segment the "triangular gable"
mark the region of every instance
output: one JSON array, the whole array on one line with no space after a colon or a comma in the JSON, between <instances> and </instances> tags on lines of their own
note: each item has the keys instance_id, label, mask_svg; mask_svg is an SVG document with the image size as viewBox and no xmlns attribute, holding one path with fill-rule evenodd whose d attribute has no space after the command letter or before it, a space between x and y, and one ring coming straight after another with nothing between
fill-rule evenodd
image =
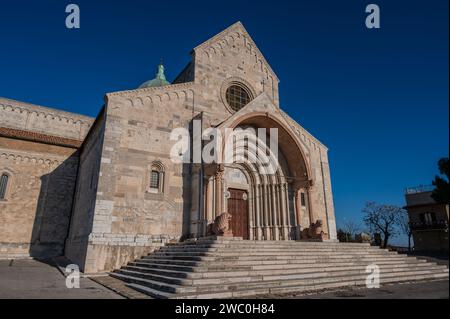
<instances>
[{"instance_id":1,"label":"triangular gable","mask_svg":"<svg viewBox=\"0 0 450 319\"><path fill-rule=\"evenodd\" d=\"M193 51L196 52L203 50L207 51L210 48L216 44L223 42L227 44L226 37L232 35L233 33L237 33L241 34L245 37L250 49L252 53L256 53L259 60L261 60L269 72L273 75L277 82L280 82L276 74L271 67L261 52L258 48L248 32L240 21L238 21L232 25L203 43L194 48Z\"/></svg>"}]
</instances>

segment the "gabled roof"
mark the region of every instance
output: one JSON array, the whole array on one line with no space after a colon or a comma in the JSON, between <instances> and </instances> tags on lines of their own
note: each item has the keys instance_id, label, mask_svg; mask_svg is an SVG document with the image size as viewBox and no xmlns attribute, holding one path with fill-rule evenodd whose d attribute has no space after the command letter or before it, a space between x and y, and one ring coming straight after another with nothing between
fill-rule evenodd
<instances>
[{"instance_id":1,"label":"gabled roof","mask_svg":"<svg viewBox=\"0 0 450 319\"><path fill-rule=\"evenodd\" d=\"M197 46L192 51L197 51L205 48L212 45L216 42L220 41L223 37L232 32L239 31L244 34L244 35L249 41L252 45L257 54L267 67L269 71L273 74L279 83L279 79L261 52L258 48L248 32L240 21L238 21L213 37Z\"/></svg>"}]
</instances>

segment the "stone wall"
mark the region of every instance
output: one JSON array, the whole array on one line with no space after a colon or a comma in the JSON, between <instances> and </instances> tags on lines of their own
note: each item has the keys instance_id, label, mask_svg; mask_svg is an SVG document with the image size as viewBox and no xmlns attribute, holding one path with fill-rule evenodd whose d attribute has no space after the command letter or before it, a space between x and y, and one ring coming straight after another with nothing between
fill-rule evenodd
<instances>
[{"instance_id":1,"label":"stone wall","mask_svg":"<svg viewBox=\"0 0 450 319\"><path fill-rule=\"evenodd\" d=\"M78 160L78 155L75 149L15 139L0 137L0 174L5 173L9 175L9 180L6 199L0 201L0 258L12 258L22 256L45 257L62 255L64 246L64 241L67 235Z\"/></svg>"},{"instance_id":2,"label":"stone wall","mask_svg":"<svg viewBox=\"0 0 450 319\"><path fill-rule=\"evenodd\" d=\"M30 131L56 136L78 140L83 140L94 120L93 118L86 116L31 104L0 97L0 126Z\"/></svg>"},{"instance_id":3,"label":"stone wall","mask_svg":"<svg viewBox=\"0 0 450 319\"><path fill-rule=\"evenodd\" d=\"M87 136L80 150L80 157L74 202L69 235L66 244L65 256L73 262L77 264L83 269L86 259L86 254L90 236L92 231L97 194L97 188L103 142L105 122L105 115L104 110L102 110Z\"/></svg>"},{"instance_id":4,"label":"stone wall","mask_svg":"<svg viewBox=\"0 0 450 319\"><path fill-rule=\"evenodd\" d=\"M192 117L193 96L190 83L158 88L149 88L126 92L107 94L104 140L101 153L101 160L96 202L85 268L86 272L104 271L113 269L139 254L153 249L162 243L172 240L178 240L184 233L183 225L190 204L189 175L188 165L173 163L170 158L170 151L174 141L170 141L170 134L173 128L180 127L188 128ZM163 187L160 193L149 192L151 167L156 163L163 168Z\"/></svg>"}]
</instances>

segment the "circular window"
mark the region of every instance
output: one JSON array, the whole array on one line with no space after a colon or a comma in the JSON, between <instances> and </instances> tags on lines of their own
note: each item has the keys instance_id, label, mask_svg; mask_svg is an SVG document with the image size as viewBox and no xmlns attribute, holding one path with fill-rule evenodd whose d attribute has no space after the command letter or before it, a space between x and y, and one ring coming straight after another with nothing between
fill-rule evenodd
<instances>
[{"instance_id":1,"label":"circular window","mask_svg":"<svg viewBox=\"0 0 450 319\"><path fill-rule=\"evenodd\" d=\"M239 111L239 110L250 102L251 98L251 97L247 89L239 85L234 84L230 86L229 86L226 91L226 100L231 109L235 111Z\"/></svg>"}]
</instances>

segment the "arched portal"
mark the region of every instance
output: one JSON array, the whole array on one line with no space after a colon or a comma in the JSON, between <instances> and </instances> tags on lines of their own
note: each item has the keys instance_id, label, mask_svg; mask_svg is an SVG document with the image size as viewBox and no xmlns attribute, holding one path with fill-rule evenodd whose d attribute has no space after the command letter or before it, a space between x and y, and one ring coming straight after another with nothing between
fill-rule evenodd
<instances>
[{"instance_id":1,"label":"arched portal","mask_svg":"<svg viewBox=\"0 0 450 319\"><path fill-rule=\"evenodd\" d=\"M224 211L236 215L236 220L242 221L248 229L248 239L259 240L279 240L300 239L300 227L308 227L314 218L309 197L310 186L312 185L310 169L304 152L299 142L285 124L275 116L265 113L258 112L245 115L237 119L233 123L223 130L222 151L219 165L211 165L206 171L208 172L205 190L205 219L211 222ZM243 150L245 154L244 158L230 160L230 149L226 145L230 138L230 132L250 129L257 133L257 150L253 149L247 141L232 148L233 154ZM276 152L271 148L270 142L271 135L277 135L278 143ZM269 148L266 160L260 151L260 142ZM267 164L275 161L274 154L276 154L276 166L274 170L269 170ZM258 129L266 129L266 137L262 138ZM239 234L243 231L239 226L233 224ZM239 200L240 196L245 197L245 201ZM243 210L247 215L245 219L242 215ZM275 128L276 134L269 130ZM230 203L234 207L227 207Z\"/></svg>"}]
</instances>

